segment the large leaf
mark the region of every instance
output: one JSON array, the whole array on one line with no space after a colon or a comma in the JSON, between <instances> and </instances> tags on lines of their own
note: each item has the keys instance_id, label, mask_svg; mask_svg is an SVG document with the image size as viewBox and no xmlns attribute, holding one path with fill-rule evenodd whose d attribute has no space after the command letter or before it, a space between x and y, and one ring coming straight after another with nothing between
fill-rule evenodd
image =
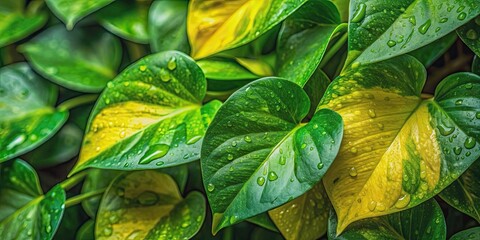
<instances>
[{"instance_id":1,"label":"large leaf","mask_svg":"<svg viewBox=\"0 0 480 240\"><path fill-rule=\"evenodd\" d=\"M474 164L471 165L469 169L462 174L459 178L450 185L439 194L441 198L449 204L462 212L467 214L475 219L480 223L480 161L477 160ZM461 148L455 148L453 151L460 154L459 152ZM480 112L478 115L480 119Z\"/></svg>"},{"instance_id":2,"label":"large leaf","mask_svg":"<svg viewBox=\"0 0 480 240\"><path fill-rule=\"evenodd\" d=\"M216 232L222 228L269 210L303 194L315 185L326 172L336 155L341 141L343 127L341 118L332 111L326 110L320 111L307 123L300 123L308 112L310 105L308 97L302 89L294 83L280 78L263 78L245 86L232 95L220 109L207 131L202 149L202 168L203 180L214 216L213 232Z\"/></svg>"},{"instance_id":3,"label":"large leaf","mask_svg":"<svg viewBox=\"0 0 480 240\"><path fill-rule=\"evenodd\" d=\"M480 227L475 227L457 233L450 238L450 240L472 240L479 239L480 237Z\"/></svg>"},{"instance_id":4,"label":"large leaf","mask_svg":"<svg viewBox=\"0 0 480 240\"><path fill-rule=\"evenodd\" d=\"M331 39L335 34L346 30L346 25L339 25L340 19L338 11L332 2L324 0L311 0L304 5L284 22L278 38L277 49L277 62L278 76L283 77L296 83L302 86L305 84L317 68L321 61Z\"/></svg>"},{"instance_id":5,"label":"large leaf","mask_svg":"<svg viewBox=\"0 0 480 240\"><path fill-rule=\"evenodd\" d=\"M76 91L89 92L100 92L106 85L106 83L115 77L121 58L121 51L120 42L115 37L99 28L77 28L71 31L67 31L63 26L57 25L46 30L21 47L21 50L32 65L34 69L46 78L58 84Z\"/></svg>"},{"instance_id":6,"label":"large leaf","mask_svg":"<svg viewBox=\"0 0 480 240\"><path fill-rule=\"evenodd\" d=\"M480 111L480 77L470 73L460 73L449 76L438 85L434 98L422 100L420 96L425 80L425 70L422 64L412 57L405 55L394 59L351 69L331 83L318 109L329 108L335 110L341 115L345 123L345 132L340 151L336 159L323 179L326 189L338 216L338 233L342 232L350 223L361 219L389 214L413 207L437 194L462 174L480 155L480 133L479 128L480 120L474 116Z\"/></svg>"},{"instance_id":7,"label":"large leaf","mask_svg":"<svg viewBox=\"0 0 480 240\"><path fill-rule=\"evenodd\" d=\"M201 70L192 59L182 53L174 51L152 54L131 65L109 84L100 97L92 111L78 162L73 173L88 167L125 170L130 169L150 169L177 165L199 159L201 141L208 125L221 104L218 100L202 106L202 102L206 91L206 80Z\"/></svg>"},{"instance_id":8,"label":"large leaf","mask_svg":"<svg viewBox=\"0 0 480 240\"><path fill-rule=\"evenodd\" d=\"M455 32L451 32L445 36L431 43L413 51L408 54L411 55L418 59L423 65L427 68L432 64L450 48L457 39L457 36Z\"/></svg>"},{"instance_id":9,"label":"large leaf","mask_svg":"<svg viewBox=\"0 0 480 240\"><path fill-rule=\"evenodd\" d=\"M336 232L338 222L334 211L329 220L329 232L328 237L332 240L347 240L351 239L362 240L395 240L399 239L420 240L432 240L430 239L441 240L446 239L446 225L442 210L436 201L432 199L414 208L405 211L371 219L359 221L348 227L343 233L338 236Z\"/></svg>"},{"instance_id":10,"label":"large leaf","mask_svg":"<svg viewBox=\"0 0 480 240\"><path fill-rule=\"evenodd\" d=\"M68 117L68 113L56 111L52 106L55 103L57 95L57 89L51 84L34 73L26 63L19 63L0 68L0 162L8 160L34 149L56 133Z\"/></svg>"},{"instance_id":11,"label":"large leaf","mask_svg":"<svg viewBox=\"0 0 480 240\"><path fill-rule=\"evenodd\" d=\"M150 42L152 50L155 52L170 50L177 50L189 54L190 52L190 47L187 36L187 27L186 23L187 15L188 1L155 1L150 8L149 17L148 15L149 20Z\"/></svg>"},{"instance_id":12,"label":"large leaf","mask_svg":"<svg viewBox=\"0 0 480 240\"><path fill-rule=\"evenodd\" d=\"M205 199L201 193L197 192L192 192L184 199L181 195L174 180L167 175L151 170L147 171L138 171L124 174L115 179L103 196L96 222L96 230L95 232L97 239L185 239L193 237L198 231L202 225L205 216L206 206Z\"/></svg>"},{"instance_id":13,"label":"large leaf","mask_svg":"<svg viewBox=\"0 0 480 240\"><path fill-rule=\"evenodd\" d=\"M192 49L192 56L197 59L205 57L221 51L240 46L253 40L273 27L284 19L302 5L307 0L266 0L261 2L253 0L228 1L220 0L192 0L189 5L189 10L187 20L187 30Z\"/></svg>"},{"instance_id":14,"label":"large leaf","mask_svg":"<svg viewBox=\"0 0 480 240\"><path fill-rule=\"evenodd\" d=\"M67 29L71 30L77 22L86 16L111 3L116 0L96 0L92 1L90 0L80 0L76 1L66 0L45 0L48 6L57 17L65 23Z\"/></svg>"},{"instance_id":15,"label":"large leaf","mask_svg":"<svg viewBox=\"0 0 480 240\"><path fill-rule=\"evenodd\" d=\"M480 55L480 16L475 17L477 18L471 20L471 21L457 29L457 32L460 37L463 41L476 55Z\"/></svg>"},{"instance_id":16,"label":"large leaf","mask_svg":"<svg viewBox=\"0 0 480 240\"><path fill-rule=\"evenodd\" d=\"M269 211L272 220L285 238L287 239L310 240L318 239L327 232L328 215L330 210L329 205L329 201L322 183L320 182L307 192L299 197L279 207Z\"/></svg>"},{"instance_id":17,"label":"large leaf","mask_svg":"<svg viewBox=\"0 0 480 240\"><path fill-rule=\"evenodd\" d=\"M147 27L148 23L148 14L150 5L150 1L132 1L120 0L122 1L117 1L98 12L97 17L99 20L101 25L113 33L128 40L140 43L149 43L149 35Z\"/></svg>"},{"instance_id":18,"label":"large leaf","mask_svg":"<svg viewBox=\"0 0 480 240\"><path fill-rule=\"evenodd\" d=\"M0 22L0 48L15 42L22 39L22 38L26 37L40 28L45 24L47 19L47 15L42 13L36 14L28 13L24 11L24 0L17 0L13 1L5 1L0 2L0 19L2 19Z\"/></svg>"},{"instance_id":19,"label":"large leaf","mask_svg":"<svg viewBox=\"0 0 480 240\"><path fill-rule=\"evenodd\" d=\"M46 195L43 196L35 170L22 160L18 159L4 164L0 167L0 239L51 239L55 233L63 214L65 198L65 191L58 185L51 189Z\"/></svg>"},{"instance_id":20,"label":"large leaf","mask_svg":"<svg viewBox=\"0 0 480 240\"><path fill-rule=\"evenodd\" d=\"M430 43L454 30L479 14L480 10L477 0L447 0L439 2L423 0L404 0L392 1L375 0L371 1L363 0L353 0L350 2L349 49L347 63L369 63L391 58L414 50Z\"/></svg>"}]
</instances>

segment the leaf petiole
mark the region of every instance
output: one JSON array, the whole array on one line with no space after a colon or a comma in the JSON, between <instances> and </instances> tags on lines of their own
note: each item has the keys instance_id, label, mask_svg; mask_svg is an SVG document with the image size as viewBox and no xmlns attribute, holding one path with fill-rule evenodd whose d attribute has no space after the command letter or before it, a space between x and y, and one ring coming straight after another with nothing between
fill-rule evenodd
<instances>
[{"instance_id":1,"label":"leaf petiole","mask_svg":"<svg viewBox=\"0 0 480 240\"><path fill-rule=\"evenodd\" d=\"M77 184L84 179L85 176L87 175L88 171L84 171L77 174L72 177L67 179L59 184L66 192L68 190Z\"/></svg>"},{"instance_id":2,"label":"leaf petiole","mask_svg":"<svg viewBox=\"0 0 480 240\"><path fill-rule=\"evenodd\" d=\"M348 38L348 32L345 32L339 39L325 54L319 66L319 68L323 68L328 62L328 61L332 59L335 54L341 49Z\"/></svg>"},{"instance_id":3,"label":"leaf petiole","mask_svg":"<svg viewBox=\"0 0 480 240\"><path fill-rule=\"evenodd\" d=\"M67 208L73 206L82 202L83 201L88 199L102 194L105 192L106 188L105 188L94 191L90 192L89 192L75 196L70 198L65 201L65 207Z\"/></svg>"},{"instance_id":4,"label":"leaf petiole","mask_svg":"<svg viewBox=\"0 0 480 240\"><path fill-rule=\"evenodd\" d=\"M93 102L98 98L98 94L88 94L86 95L82 95L78 97L72 98L65 101L58 105L57 108L60 111L67 111L79 106Z\"/></svg>"}]
</instances>

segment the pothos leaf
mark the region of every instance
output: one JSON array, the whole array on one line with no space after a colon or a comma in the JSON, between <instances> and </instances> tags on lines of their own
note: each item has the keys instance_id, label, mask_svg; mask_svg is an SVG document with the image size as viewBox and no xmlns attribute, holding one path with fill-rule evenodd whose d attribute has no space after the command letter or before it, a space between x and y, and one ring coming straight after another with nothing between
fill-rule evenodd
<instances>
[{"instance_id":1,"label":"pothos leaf","mask_svg":"<svg viewBox=\"0 0 480 240\"><path fill-rule=\"evenodd\" d=\"M131 172L121 175L113 181L103 196L96 222L96 230L95 232L97 239L109 239L113 238L124 239L170 239L174 238L183 239L187 239L193 237L198 231L202 225L205 216L206 206L205 199L201 193L197 192L192 192L184 199L181 195L173 179L167 175L152 170Z\"/></svg>"},{"instance_id":2,"label":"pothos leaf","mask_svg":"<svg viewBox=\"0 0 480 240\"><path fill-rule=\"evenodd\" d=\"M189 12L187 18L187 29L192 48L192 56L196 59L205 57L221 51L240 46L253 40L273 27L280 22L307 1L305 0L281 0L277 1L269 0L259 2L254 0L246 0L231 2L226 2L222 0L192 0L189 5Z\"/></svg>"},{"instance_id":3,"label":"pothos leaf","mask_svg":"<svg viewBox=\"0 0 480 240\"><path fill-rule=\"evenodd\" d=\"M78 230L76 234L76 238L74 239L79 240L94 239L95 235L94 234L95 221L93 219L89 219L91 220L86 221Z\"/></svg>"},{"instance_id":4,"label":"pothos leaf","mask_svg":"<svg viewBox=\"0 0 480 240\"><path fill-rule=\"evenodd\" d=\"M0 167L0 237L3 239L52 239L60 223L64 211L65 193L63 189L58 185L51 189L47 194L43 195L39 185L39 181L34 169L22 160L18 159L4 164Z\"/></svg>"},{"instance_id":5,"label":"pothos leaf","mask_svg":"<svg viewBox=\"0 0 480 240\"><path fill-rule=\"evenodd\" d=\"M334 163L323 179L326 189L338 216L338 226L337 230L339 234L351 223L361 219L393 213L415 206L437 194L462 174L480 155L480 132L478 128L480 118L475 117L480 110L480 77L470 73L460 73L449 76L438 85L434 98L424 100L419 97L425 81L425 70L422 64L412 57L405 55L394 59L351 69L331 83L318 109L329 108L338 112L345 122L345 133L340 151Z\"/></svg>"},{"instance_id":6,"label":"pothos leaf","mask_svg":"<svg viewBox=\"0 0 480 240\"><path fill-rule=\"evenodd\" d=\"M458 28L457 31L458 34L463 41L476 55L480 55L480 16L477 16L477 17L471 20L471 21L464 25Z\"/></svg>"},{"instance_id":7,"label":"pothos leaf","mask_svg":"<svg viewBox=\"0 0 480 240\"><path fill-rule=\"evenodd\" d=\"M63 112L57 111L51 106L55 103L57 96L57 88L34 73L26 63L19 63L0 68L0 162L6 161L22 154L40 145L56 133L66 120L68 116L68 112Z\"/></svg>"},{"instance_id":8,"label":"pothos leaf","mask_svg":"<svg viewBox=\"0 0 480 240\"><path fill-rule=\"evenodd\" d=\"M112 35L99 28L78 28L69 32L59 24L44 31L20 48L35 70L48 79L60 85L73 90L84 92L99 92L106 86L107 82L114 78L120 63L121 57L121 51L120 42Z\"/></svg>"},{"instance_id":9,"label":"pothos leaf","mask_svg":"<svg viewBox=\"0 0 480 240\"><path fill-rule=\"evenodd\" d=\"M338 222L337 217L333 211L329 220L329 229L328 238L332 240L354 239L359 240L393 240L397 239L426 240L434 239L439 240L446 239L446 225L442 210L435 200L432 199L418 206L401 212L357 222L348 227L342 234L338 235L336 231Z\"/></svg>"},{"instance_id":10,"label":"pothos leaf","mask_svg":"<svg viewBox=\"0 0 480 240\"><path fill-rule=\"evenodd\" d=\"M354 0L350 2L349 37L349 51L347 60L347 64L352 63L369 63L391 58L411 51L428 44L445 35L469 21L480 13L477 0L448 0L437 3L423 0L402 0L390 2L386 2L382 0L369 1L365 0Z\"/></svg>"},{"instance_id":11,"label":"pothos leaf","mask_svg":"<svg viewBox=\"0 0 480 240\"><path fill-rule=\"evenodd\" d=\"M303 86L314 73L321 61L329 43L333 36L338 33L346 30L347 25L339 25L340 19L338 11L332 2L323 0L313 0L308 2L301 7L291 16L285 20L280 31L277 46L277 62L278 76L285 78Z\"/></svg>"},{"instance_id":12,"label":"pothos leaf","mask_svg":"<svg viewBox=\"0 0 480 240\"><path fill-rule=\"evenodd\" d=\"M90 14L113 2L114 0L106 0L84 1L58 0L46 0L47 5L58 18L64 22L68 30L72 30L75 24L80 20Z\"/></svg>"},{"instance_id":13,"label":"pothos leaf","mask_svg":"<svg viewBox=\"0 0 480 240\"><path fill-rule=\"evenodd\" d=\"M413 51L408 54L413 56L419 60L424 66L428 68L431 64L446 52L453 44L457 40L457 36L455 32L451 32L445 36L431 43Z\"/></svg>"},{"instance_id":14,"label":"pothos leaf","mask_svg":"<svg viewBox=\"0 0 480 240\"><path fill-rule=\"evenodd\" d=\"M214 216L213 232L281 205L292 199L301 195L314 186L326 172L336 155L341 141L343 127L341 119L334 111L320 111L306 124L301 122L308 112L310 106L308 97L302 89L294 83L280 78L263 78L247 85L236 92L222 106L207 131L202 148L202 168L203 180Z\"/></svg>"},{"instance_id":15,"label":"pothos leaf","mask_svg":"<svg viewBox=\"0 0 480 240\"><path fill-rule=\"evenodd\" d=\"M480 227L475 227L457 233L450 238L450 240L472 240L479 239L480 237Z\"/></svg>"},{"instance_id":16,"label":"pothos leaf","mask_svg":"<svg viewBox=\"0 0 480 240\"><path fill-rule=\"evenodd\" d=\"M221 104L219 101L212 101L202 107L202 101L206 92L206 81L203 73L193 60L181 52L171 51L154 54L143 58L130 66L126 69L108 85L97 102L91 114L79 160L72 173L76 172L88 167L125 170L130 169L148 169L173 166L199 159L201 141L207 127Z\"/></svg>"},{"instance_id":17,"label":"pothos leaf","mask_svg":"<svg viewBox=\"0 0 480 240\"><path fill-rule=\"evenodd\" d=\"M480 60L478 56L475 56L472 64L472 72L478 75L480 75Z\"/></svg>"}]
</instances>

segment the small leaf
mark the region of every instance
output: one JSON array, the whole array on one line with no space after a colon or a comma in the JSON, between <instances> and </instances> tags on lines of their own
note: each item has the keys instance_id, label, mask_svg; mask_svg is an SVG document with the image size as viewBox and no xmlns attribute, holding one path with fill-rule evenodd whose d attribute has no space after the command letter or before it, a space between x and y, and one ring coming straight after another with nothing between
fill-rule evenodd
<instances>
[{"instance_id":1,"label":"small leaf","mask_svg":"<svg viewBox=\"0 0 480 240\"><path fill-rule=\"evenodd\" d=\"M446 35L475 17L480 13L477 0L446 0L436 4L430 1L418 0L401 0L392 2L388 4L381 0L368 1L366 0L355 0L350 2L349 39L349 50L347 63L362 64L375 62L391 58L411 51L428 44Z\"/></svg>"},{"instance_id":2,"label":"small leaf","mask_svg":"<svg viewBox=\"0 0 480 240\"><path fill-rule=\"evenodd\" d=\"M0 68L0 162L8 160L25 153L35 148L40 145L56 133L66 120L68 116L68 112L58 112L51 106L55 103L57 95L57 89L51 84L34 73L26 63L18 63Z\"/></svg>"},{"instance_id":3,"label":"small leaf","mask_svg":"<svg viewBox=\"0 0 480 240\"><path fill-rule=\"evenodd\" d=\"M21 46L20 51L22 51L34 69L48 79L62 86L76 91L87 92L100 92L106 85L106 83L115 77L118 66L119 67L121 56L121 51L120 42L115 37L99 28L77 28L71 31L67 31L62 26L58 25L46 30L27 43Z\"/></svg>"},{"instance_id":4,"label":"small leaf","mask_svg":"<svg viewBox=\"0 0 480 240\"><path fill-rule=\"evenodd\" d=\"M191 192L184 200L182 197L173 179L167 175L151 170L149 171L139 171L127 173L120 176L114 180L104 195L99 210L97 217L95 234L97 239L109 239L113 238L124 239L173 239L171 238L185 239L193 237L198 231L202 225L205 216L206 206L205 199L201 193L197 192Z\"/></svg>"},{"instance_id":5,"label":"small leaf","mask_svg":"<svg viewBox=\"0 0 480 240\"><path fill-rule=\"evenodd\" d=\"M335 240L347 239L366 240L389 240L400 239L423 240L432 240L430 239L441 240L446 239L446 225L442 210L435 200L432 199L416 207L401 212L357 222L348 227L341 235L336 234L337 224L337 217L333 211L329 220L328 239Z\"/></svg>"},{"instance_id":6,"label":"small leaf","mask_svg":"<svg viewBox=\"0 0 480 240\"><path fill-rule=\"evenodd\" d=\"M47 5L56 16L65 23L67 29L72 30L75 24L80 20L90 14L113 2L114 0L103 0L87 1L55 0L46 0Z\"/></svg>"},{"instance_id":7,"label":"small leaf","mask_svg":"<svg viewBox=\"0 0 480 240\"><path fill-rule=\"evenodd\" d=\"M480 16L477 16L477 17L473 19L469 22L462 26L457 29L458 34L462 40L476 55L480 55Z\"/></svg>"},{"instance_id":8,"label":"small leaf","mask_svg":"<svg viewBox=\"0 0 480 240\"><path fill-rule=\"evenodd\" d=\"M46 23L47 19L47 15L43 13L35 14L25 13L23 8L24 2L23 0L18 0L14 1L7 1L6 3L2 2L0 8L0 19L2 19L0 22L0 48L8 45L24 38L31 34L42 27ZM14 3L11 5L13 6L9 6L10 2ZM17 2L18 2L18 5L13 5Z\"/></svg>"},{"instance_id":9,"label":"small leaf","mask_svg":"<svg viewBox=\"0 0 480 240\"><path fill-rule=\"evenodd\" d=\"M91 220L86 221L78 230L76 234L76 238L74 239L79 240L94 239L94 232L95 222L93 219L89 219Z\"/></svg>"},{"instance_id":10,"label":"small leaf","mask_svg":"<svg viewBox=\"0 0 480 240\"><path fill-rule=\"evenodd\" d=\"M405 55L393 59L350 69L332 82L323 97L319 109L328 108L337 111L345 121L345 133L338 156L323 179L326 189L338 216L338 234L351 223L361 219L389 214L413 207L436 195L462 174L480 155L480 133L478 129L480 118L474 117L480 110L480 77L470 73L457 73L446 78L437 87L434 98L424 100L420 96L426 77L424 66L411 56Z\"/></svg>"},{"instance_id":11,"label":"small leaf","mask_svg":"<svg viewBox=\"0 0 480 240\"><path fill-rule=\"evenodd\" d=\"M65 193L63 189L58 185L52 188L47 194L43 195L39 185L39 181L34 169L21 159L15 160L1 165L0 170L0 239L52 239L60 223L64 211Z\"/></svg>"},{"instance_id":12,"label":"small leaf","mask_svg":"<svg viewBox=\"0 0 480 240\"><path fill-rule=\"evenodd\" d=\"M121 1L117 1L110 5L99 11L96 15L101 25L111 32L121 37L134 42L141 43L149 43L149 35L147 27L148 23L148 14L150 5L150 1L127 1L123 0Z\"/></svg>"},{"instance_id":13,"label":"small leaf","mask_svg":"<svg viewBox=\"0 0 480 240\"><path fill-rule=\"evenodd\" d=\"M419 60L424 66L428 68L432 64L450 48L458 38L454 31L445 36L431 43L409 53L409 55L413 56Z\"/></svg>"},{"instance_id":14,"label":"small leaf","mask_svg":"<svg viewBox=\"0 0 480 240\"><path fill-rule=\"evenodd\" d=\"M342 136L342 122L338 115L331 111L320 111L306 124L301 122L309 110L309 101L307 96L299 86L292 82L277 78L263 78L247 85L232 95L220 109L207 131L202 149L202 168L203 180L214 216L213 233L221 229L281 205L303 194L317 183L329 167L336 155Z\"/></svg>"},{"instance_id":15,"label":"small leaf","mask_svg":"<svg viewBox=\"0 0 480 240\"><path fill-rule=\"evenodd\" d=\"M273 27L280 22L307 1L305 0L282 0L278 1L266 0L261 2L250 0L244 0L236 2L226 2L222 0L194 0L189 3L189 11L187 19L187 29L192 48L192 56L196 59L205 57L221 51L237 47L247 43L253 40Z\"/></svg>"},{"instance_id":16,"label":"small leaf","mask_svg":"<svg viewBox=\"0 0 480 240\"><path fill-rule=\"evenodd\" d=\"M479 239L480 237L480 227L475 227L457 233L450 238L450 240L472 240Z\"/></svg>"},{"instance_id":17,"label":"small leaf","mask_svg":"<svg viewBox=\"0 0 480 240\"><path fill-rule=\"evenodd\" d=\"M285 21L280 32L277 47L277 63L278 75L303 86L314 73L321 61L329 43L333 36L346 30L346 25L339 25L340 19L338 11L332 2L321 0L314 0L308 2L288 18ZM322 11L317 10L322 9Z\"/></svg>"},{"instance_id":18,"label":"small leaf","mask_svg":"<svg viewBox=\"0 0 480 240\"><path fill-rule=\"evenodd\" d=\"M190 52L190 47L187 35L187 27L186 23L187 21L188 1L180 1L154 1L151 6L148 18L149 18L150 44L153 51L158 52L169 50L177 50L189 54Z\"/></svg>"},{"instance_id":19,"label":"small leaf","mask_svg":"<svg viewBox=\"0 0 480 240\"><path fill-rule=\"evenodd\" d=\"M312 240L318 239L326 233L328 220L329 208L329 201L322 183L320 183L315 185L312 189L299 197L279 207L269 211L269 214L276 225L282 234L287 239Z\"/></svg>"},{"instance_id":20,"label":"small leaf","mask_svg":"<svg viewBox=\"0 0 480 240\"><path fill-rule=\"evenodd\" d=\"M127 68L109 84L100 97L92 111L78 162L72 173L77 172L88 167L125 170L130 169L153 169L178 165L199 159L200 148L205 131L220 105L220 101L212 101L202 106L202 102L206 91L206 80L201 70L192 59L182 53L174 51L168 51L151 55L141 59Z\"/></svg>"}]
</instances>

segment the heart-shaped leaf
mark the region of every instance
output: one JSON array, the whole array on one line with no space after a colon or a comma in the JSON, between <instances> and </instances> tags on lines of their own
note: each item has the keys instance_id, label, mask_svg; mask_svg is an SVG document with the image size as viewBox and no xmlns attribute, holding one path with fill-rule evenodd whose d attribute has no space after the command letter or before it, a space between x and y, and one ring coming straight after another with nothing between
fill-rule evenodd
<instances>
[{"instance_id":1,"label":"heart-shaped leaf","mask_svg":"<svg viewBox=\"0 0 480 240\"><path fill-rule=\"evenodd\" d=\"M148 18L149 18L150 44L153 51L158 52L169 50L177 50L189 54L190 52L190 47L187 36L187 27L186 23L188 7L188 1L180 1L154 1L151 6Z\"/></svg>"},{"instance_id":2,"label":"heart-shaped leaf","mask_svg":"<svg viewBox=\"0 0 480 240\"><path fill-rule=\"evenodd\" d=\"M205 57L221 51L237 47L253 40L270 29L283 20L307 1L305 0L267 0L259 2L254 0L244 0L235 2L220 0L194 0L189 2L189 10L187 18L187 29L192 49L192 56L197 59Z\"/></svg>"},{"instance_id":3,"label":"heart-shaped leaf","mask_svg":"<svg viewBox=\"0 0 480 240\"><path fill-rule=\"evenodd\" d=\"M110 239L114 238L123 239L187 239L192 237L200 230L205 216L206 206L205 199L201 193L197 192L192 192L185 198L182 197L173 179L167 175L151 170L147 171L137 171L124 174L115 179L104 194L97 217L95 234L97 239Z\"/></svg>"},{"instance_id":4,"label":"heart-shaped leaf","mask_svg":"<svg viewBox=\"0 0 480 240\"><path fill-rule=\"evenodd\" d=\"M480 55L480 16L477 16L477 17L471 20L471 21L457 29L457 32L460 37L463 41L476 55Z\"/></svg>"},{"instance_id":5,"label":"heart-shaped leaf","mask_svg":"<svg viewBox=\"0 0 480 240\"><path fill-rule=\"evenodd\" d=\"M34 149L56 133L66 120L68 116L67 112L56 111L52 106L55 102L57 97L57 89L51 84L34 73L26 63L19 63L0 68L0 162L8 160Z\"/></svg>"},{"instance_id":6,"label":"heart-shaped leaf","mask_svg":"<svg viewBox=\"0 0 480 240\"><path fill-rule=\"evenodd\" d=\"M59 24L44 31L20 48L35 70L48 79L60 85L73 90L84 92L99 92L105 87L107 82L114 78L121 59L121 53L120 42L112 35L99 28L77 28L69 32Z\"/></svg>"},{"instance_id":7,"label":"heart-shaped leaf","mask_svg":"<svg viewBox=\"0 0 480 240\"><path fill-rule=\"evenodd\" d=\"M362 240L390 240L399 239L422 240L432 240L430 239L441 240L446 239L446 225L442 210L436 201L432 199L418 206L401 212L357 222L348 227L343 233L338 236L336 232L338 222L337 217L333 211L330 217L329 222L328 239L335 240L351 239Z\"/></svg>"},{"instance_id":8,"label":"heart-shaped leaf","mask_svg":"<svg viewBox=\"0 0 480 240\"><path fill-rule=\"evenodd\" d=\"M65 23L67 29L72 30L75 24L80 20L90 14L113 2L114 0L101 0L89 1L81 0L77 1L65 0L46 0L47 5L56 16Z\"/></svg>"},{"instance_id":9,"label":"heart-shaped leaf","mask_svg":"<svg viewBox=\"0 0 480 240\"><path fill-rule=\"evenodd\" d=\"M453 44L457 40L457 36L455 32L451 32L445 36L431 43L409 53L409 55L413 56L422 63L425 67L429 67L432 63L445 53Z\"/></svg>"},{"instance_id":10,"label":"heart-shaped leaf","mask_svg":"<svg viewBox=\"0 0 480 240\"><path fill-rule=\"evenodd\" d=\"M457 233L450 238L450 240L472 240L479 239L480 237L480 227L475 227Z\"/></svg>"},{"instance_id":11,"label":"heart-shaped leaf","mask_svg":"<svg viewBox=\"0 0 480 240\"><path fill-rule=\"evenodd\" d=\"M121 1L117 1L101 10L96 15L101 25L111 32L121 37L134 42L143 43L149 43L149 35L147 27L148 23L148 17L150 2L148 1L127 1L123 0Z\"/></svg>"},{"instance_id":12,"label":"heart-shaped leaf","mask_svg":"<svg viewBox=\"0 0 480 240\"><path fill-rule=\"evenodd\" d=\"M329 201L322 183L320 183L315 185L312 189L299 197L279 207L269 211L269 214L275 224L282 234L287 239L312 240L318 239L327 232L328 215L330 210L329 205Z\"/></svg>"},{"instance_id":13,"label":"heart-shaped leaf","mask_svg":"<svg viewBox=\"0 0 480 240\"><path fill-rule=\"evenodd\" d=\"M329 108L339 113L345 122L345 130L341 149L336 159L323 179L326 189L338 216L338 233L342 232L350 223L365 218L385 215L416 206L437 194L462 174L480 155L480 133L478 128L480 120L474 116L480 111L480 77L470 73L460 73L449 76L438 85L434 98L422 100L420 96L425 80L425 70L422 64L412 57L405 55L394 59L351 69L333 81L326 93L318 109Z\"/></svg>"},{"instance_id":14,"label":"heart-shaped leaf","mask_svg":"<svg viewBox=\"0 0 480 240\"><path fill-rule=\"evenodd\" d=\"M277 62L278 76L291 80L303 87L317 68L321 61L329 43L333 36L346 30L347 24L339 26L340 18L338 11L332 2L323 0L312 0L303 5L302 7L288 18L284 22L278 38L277 49Z\"/></svg>"},{"instance_id":15,"label":"heart-shaped leaf","mask_svg":"<svg viewBox=\"0 0 480 240\"><path fill-rule=\"evenodd\" d=\"M347 63L369 63L387 59L406 53L428 44L442 37L469 21L480 13L477 0L447 0L436 3L424 0L400 0L388 3L382 0L353 0L350 2L349 37L349 50Z\"/></svg>"},{"instance_id":16,"label":"heart-shaped leaf","mask_svg":"<svg viewBox=\"0 0 480 240\"><path fill-rule=\"evenodd\" d=\"M459 178L441 192L439 196L450 205L472 217L480 223L480 161L477 160L471 165L469 169L462 174ZM479 115L480 118L480 112Z\"/></svg>"},{"instance_id":17,"label":"heart-shaped leaf","mask_svg":"<svg viewBox=\"0 0 480 240\"><path fill-rule=\"evenodd\" d=\"M35 170L22 160L18 159L4 164L0 167L0 239L52 239L60 223L64 211L65 193L63 189L57 185L43 196Z\"/></svg>"},{"instance_id":18,"label":"heart-shaped leaf","mask_svg":"<svg viewBox=\"0 0 480 240\"><path fill-rule=\"evenodd\" d=\"M119 76L109 83L99 99L91 114L79 160L73 172L76 172L88 167L125 170L130 169L150 169L173 166L199 159L201 140L211 120L222 103L218 101L212 101L202 107L202 103L206 90L206 81L203 73L191 58L180 52L170 51L155 54L145 57L128 67Z\"/></svg>"},{"instance_id":19,"label":"heart-shaped leaf","mask_svg":"<svg viewBox=\"0 0 480 240\"><path fill-rule=\"evenodd\" d=\"M232 95L220 109L207 131L202 148L202 168L203 180L214 216L213 232L281 205L306 192L316 184L326 172L336 155L340 144L343 130L342 121L339 115L330 110L317 112L308 123L300 123L308 112L310 105L308 97L298 85L290 81L274 77L260 79L245 86Z\"/></svg>"}]
</instances>

